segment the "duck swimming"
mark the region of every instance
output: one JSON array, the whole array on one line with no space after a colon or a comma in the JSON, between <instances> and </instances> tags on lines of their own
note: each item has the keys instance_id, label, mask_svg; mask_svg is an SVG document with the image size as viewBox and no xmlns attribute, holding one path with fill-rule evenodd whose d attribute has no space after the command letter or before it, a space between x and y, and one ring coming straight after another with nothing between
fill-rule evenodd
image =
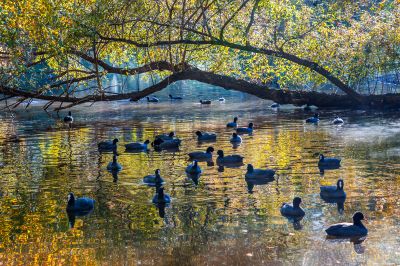
<instances>
[{"instance_id":1,"label":"duck swimming","mask_svg":"<svg viewBox=\"0 0 400 266\"><path fill-rule=\"evenodd\" d=\"M113 157L113 161L108 164L107 166L107 170L112 171L118 171L122 170L122 166L117 162L117 155L114 154Z\"/></svg>"},{"instance_id":2,"label":"duck swimming","mask_svg":"<svg viewBox=\"0 0 400 266\"><path fill-rule=\"evenodd\" d=\"M289 216L287 217L296 216L304 216L305 214L304 210L300 207L301 202L302 202L300 197L295 197L293 200L293 205L291 205L287 203L283 203L281 208L280 211L283 216Z\"/></svg>"},{"instance_id":3,"label":"duck swimming","mask_svg":"<svg viewBox=\"0 0 400 266\"><path fill-rule=\"evenodd\" d=\"M175 97L170 94L169 93L169 98L172 100L181 100L184 98L180 97Z\"/></svg>"},{"instance_id":4,"label":"duck swimming","mask_svg":"<svg viewBox=\"0 0 400 266\"><path fill-rule=\"evenodd\" d=\"M225 98L224 97L220 97L219 100L219 102L225 102Z\"/></svg>"},{"instance_id":5,"label":"duck swimming","mask_svg":"<svg viewBox=\"0 0 400 266\"><path fill-rule=\"evenodd\" d=\"M159 187L157 194L153 197L152 202L156 204L159 203L169 203L171 202L171 198L170 197L168 194L164 194L164 189L162 186L160 189Z\"/></svg>"},{"instance_id":6,"label":"duck swimming","mask_svg":"<svg viewBox=\"0 0 400 266\"><path fill-rule=\"evenodd\" d=\"M361 220L364 220L364 215L360 212L355 212L353 216L353 223L342 223L334 224L330 226L325 231L329 236L340 237L355 237L364 236L368 234L368 231L366 227L362 224Z\"/></svg>"},{"instance_id":7,"label":"duck swimming","mask_svg":"<svg viewBox=\"0 0 400 266\"><path fill-rule=\"evenodd\" d=\"M237 128L236 131L238 133L251 133L253 132L253 128L254 124L253 123L249 123L249 124L247 128L245 127Z\"/></svg>"},{"instance_id":8,"label":"duck swimming","mask_svg":"<svg viewBox=\"0 0 400 266\"><path fill-rule=\"evenodd\" d=\"M274 103L269 107L274 108L279 108L280 106L280 104L278 103Z\"/></svg>"},{"instance_id":9,"label":"duck swimming","mask_svg":"<svg viewBox=\"0 0 400 266\"><path fill-rule=\"evenodd\" d=\"M154 97L148 98L150 97L145 97L147 98L147 102L158 103L159 101L159 99L158 98L153 96Z\"/></svg>"},{"instance_id":10,"label":"duck swimming","mask_svg":"<svg viewBox=\"0 0 400 266\"><path fill-rule=\"evenodd\" d=\"M180 139L164 140L157 138L152 144L155 150L172 149L174 149L179 148L181 141Z\"/></svg>"},{"instance_id":11,"label":"duck swimming","mask_svg":"<svg viewBox=\"0 0 400 266\"><path fill-rule=\"evenodd\" d=\"M161 185L165 183L165 182L161 176L160 175L160 169L156 169L154 175L148 175L143 178L143 183L144 183L151 186Z\"/></svg>"},{"instance_id":12,"label":"duck swimming","mask_svg":"<svg viewBox=\"0 0 400 266\"><path fill-rule=\"evenodd\" d=\"M342 179L339 179L336 186L321 186L320 189L320 193L321 197L326 198L345 198L346 196L346 194L343 189L344 185L344 183Z\"/></svg>"},{"instance_id":13,"label":"duck swimming","mask_svg":"<svg viewBox=\"0 0 400 266\"><path fill-rule=\"evenodd\" d=\"M198 141L212 141L216 140L217 136L215 133L211 133L207 132L196 131L196 136L197 134Z\"/></svg>"},{"instance_id":14,"label":"duck swimming","mask_svg":"<svg viewBox=\"0 0 400 266\"><path fill-rule=\"evenodd\" d=\"M322 154L320 154L319 158L318 167L323 168L336 168L340 167L341 159L335 158L324 158L326 157Z\"/></svg>"},{"instance_id":15,"label":"duck swimming","mask_svg":"<svg viewBox=\"0 0 400 266\"><path fill-rule=\"evenodd\" d=\"M344 123L343 119L338 116L336 116L332 123L335 125L343 124Z\"/></svg>"},{"instance_id":16,"label":"duck swimming","mask_svg":"<svg viewBox=\"0 0 400 266\"><path fill-rule=\"evenodd\" d=\"M247 171L245 175L246 178L251 179L255 179L253 178L260 179L273 179L275 174L275 171L271 169L254 169L253 165L252 164L248 164L247 167Z\"/></svg>"},{"instance_id":17,"label":"duck swimming","mask_svg":"<svg viewBox=\"0 0 400 266\"><path fill-rule=\"evenodd\" d=\"M306 123L315 123L315 124L319 122L319 114L317 113L315 113L314 116L306 119Z\"/></svg>"},{"instance_id":18,"label":"duck swimming","mask_svg":"<svg viewBox=\"0 0 400 266\"><path fill-rule=\"evenodd\" d=\"M211 160L212 158L212 153L214 152L214 148L209 146L205 152L193 152L188 154L190 159L203 160Z\"/></svg>"},{"instance_id":19,"label":"duck swimming","mask_svg":"<svg viewBox=\"0 0 400 266\"><path fill-rule=\"evenodd\" d=\"M72 123L73 121L73 119L71 111L69 111L68 114L68 116L65 116L63 120L64 120L64 122L68 123Z\"/></svg>"},{"instance_id":20,"label":"duck swimming","mask_svg":"<svg viewBox=\"0 0 400 266\"><path fill-rule=\"evenodd\" d=\"M154 138L156 139L158 138L164 140L170 140L174 139L175 135L175 132L171 131L173 132L168 133L170 134L164 134L158 135Z\"/></svg>"},{"instance_id":21,"label":"duck swimming","mask_svg":"<svg viewBox=\"0 0 400 266\"><path fill-rule=\"evenodd\" d=\"M93 199L85 197L77 198L76 199L74 195L72 192L68 194L68 198L67 209L66 207L67 212L85 212L90 211L94 208L94 204L95 202Z\"/></svg>"},{"instance_id":22,"label":"duck swimming","mask_svg":"<svg viewBox=\"0 0 400 266\"><path fill-rule=\"evenodd\" d=\"M140 142L126 144L125 147L127 151L134 151L143 150L147 150L148 147L147 147L150 142L151 141L147 140L143 143L138 143Z\"/></svg>"},{"instance_id":23,"label":"duck swimming","mask_svg":"<svg viewBox=\"0 0 400 266\"><path fill-rule=\"evenodd\" d=\"M200 100L200 104L210 105L211 104L211 100Z\"/></svg>"},{"instance_id":24,"label":"duck swimming","mask_svg":"<svg viewBox=\"0 0 400 266\"><path fill-rule=\"evenodd\" d=\"M237 144L242 142L242 140L241 136L240 136L236 133L232 133L232 136L230 140L231 143Z\"/></svg>"},{"instance_id":25,"label":"duck swimming","mask_svg":"<svg viewBox=\"0 0 400 266\"><path fill-rule=\"evenodd\" d=\"M198 167L198 161L196 160L194 160L193 163L188 166L187 167L185 171L187 171L185 172L191 175L196 175L201 173L202 171L200 167L199 165Z\"/></svg>"},{"instance_id":26,"label":"duck swimming","mask_svg":"<svg viewBox=\"0 0 400 266\"><path fill-rule=\"evenodd\" d=\"M117 147L118 139L116 138L112 141L105 141L98 143L98 149L101 151L116 151Z\"/></svg>"},{"instance_id":27,"label":"duck swimming","mask_svg":"<svg viewBox=\"0 0 400 266\"><path fill-rule=\"evenodd\" d=\"M231 122L227 123L227 127L232 128L236 128L237 126L238 117L234 117L234 118L233 122Z\"/></svg>"},{"instance_id":28,"label":"duck swimming","mask_svg":"<svg viewBox=\"0 0 400 266\"><path fill-rule=\"evenodd\" d=\"M232 155L224 156L224 152L222 150L218 150L217 152L218 156L217 160L217 164L221 165L222 164L242 164L243 162L243 157L239 155Z\"/></svg>"}]
</instances>

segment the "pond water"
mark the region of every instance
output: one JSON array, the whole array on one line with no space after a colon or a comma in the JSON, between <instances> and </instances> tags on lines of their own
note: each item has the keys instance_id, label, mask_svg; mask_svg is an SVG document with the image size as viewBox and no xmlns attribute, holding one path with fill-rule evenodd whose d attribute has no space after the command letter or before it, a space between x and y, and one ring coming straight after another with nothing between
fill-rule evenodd
<instances>
[{"instance_id":1,"label":"pond water","mask_svg":"<svg viewBox=\"0 0 400 266\"><path fill-rule=\"evenodd\" d=\"M226 95L227 101L222 104L216 102L209 106L200 106L195 100L185 100L181 103L165 101L158 104L120 102L96 104L91 107L83 106L72 109L75 121L70 129L53 113L49 115L42 111L37 102L26 110L22 109L0 113L0 265L66 264L89 265L261 265L271 264L286 265L360 265L400 265L400 120L397 113L376 114L354 111L321 111L321 122L318 126L305 124L303 120L311 114L287 106L277 111L269 108L270 102L232 93ZM205 149L210 145L224 150L226 154L242 154L246 164L251 163L256 167L269 167L277 170L276 180L267 184L254 186L251 194L244 178L246 166L218 171L218 167L200 163L203 173L197 183L187 178L184 171L188 163L188 152ZM350 221L354 211L362 211L366 217L365 225L369 228L369 236L361 243L326 239L324 228L333 223ZM128 153L124 151L124 144L134 141L152 140L155 135L173 130L182 141L180 151L170 152ZM173 199L163 214L151 202L155 190L141 183L143 177L158 168L166 181L165 190ZM84 217L77 217L71 229L66 210L67 192L74 192L76 196L91 196L96 202L94 212ZM343 211L338 211L337 204L324 202L319 195L319 185L335 185L338 178L343 178L347 195ZM100 140L119 138L119 161L124 169L116 175L108 172L105 167L112 159L112 153L99 153L96 146ZM237 114L241 125L256 123L253 136L244 136L242 145L234 150L229 142L231 132L225 126ZM299 225L294 225L280 215L279 208L283 202L291 202L294 196L301 196L306 215ZM342 168L321 174L317 166L319 152L342 158ZM218 132L217 142L198 144L194 134L195 130ZM345 119L344 126L334 126L329 123L337 113ZM20 138L20 142L7 141L16 133ZM219 93L205 95L215 99Z\"/></svg>"}]
</instances>

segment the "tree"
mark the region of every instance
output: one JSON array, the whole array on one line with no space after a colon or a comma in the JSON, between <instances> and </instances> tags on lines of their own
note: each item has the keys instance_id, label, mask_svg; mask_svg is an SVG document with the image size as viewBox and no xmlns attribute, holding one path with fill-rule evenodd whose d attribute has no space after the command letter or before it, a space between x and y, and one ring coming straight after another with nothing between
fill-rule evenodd
<instances>
[{"instance_id":1,"label":"tree","mask_svg":"<svg viewBox=\"0 0 400 266\"><path fill-rule=\"evenodd\" d=\"M337 107L362 106L388 107L400 105L399 94L365 95L365 91L357 90L364 81L373 75L397 72L399 68L400 40L400 8L396 1L334 1L258 0L197 0L129 1L125 0L67 1L57 3L41 0L23 4L16 1L6 1L0 12L4 27L1 32L2 54L7 57L7 63L2 68L0 91L8 97L18 96L22 97L15 105L26 99L37 98L48 100L47 108L56 102L70 102L57 108L66 108L85 102L131 98L136 100L162 89L174 82L186 79L196 80L229 89L239 90L281 103L306 104ZM139 92L112 95L102 85L102 80L109 73L129 76L137 74L146 75L155 74L160 77L160 82ZM318 89L328 83L340 89L342 93L328 94ZM77 87L88 81L87 96L83 97L76 96ZM29 86L20 86L28 72L31 76ZM44 76L42 71L35 71L38 65L47 67ZM272 81L277 82L282 89L271 88ZM303 88L312 86L312 90Z\"/></svg>"}]
</instances>

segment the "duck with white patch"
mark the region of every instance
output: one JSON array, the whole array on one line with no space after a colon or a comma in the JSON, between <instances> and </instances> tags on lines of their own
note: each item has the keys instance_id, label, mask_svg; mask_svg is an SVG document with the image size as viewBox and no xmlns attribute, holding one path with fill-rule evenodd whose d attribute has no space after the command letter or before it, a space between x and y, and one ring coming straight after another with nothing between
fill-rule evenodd
<instances>
[{"instance_id":1,"label":"duck with white patch","mask_svg":"<svg viewBox=\"0 0 400 266\"><path fill-rule=\"evenodd\" d=\"M117 155L114 154L113 157L113 161L108 164L107 166L107 170L110 171L118 171L122 170L122 166L117 162Z\"/></svg>"},{"instance_id":2,"label":"duck with white patch","mask_svg":"<svg viewBox=\"0 0 400 266\"><path fill-rule=\"evenodd\" d=\"M280 211L283 216L288 217L300 217L305 215L305 214L304 210L300 207L300 205L302 201L300 197L295 197L293 200L293 204L291 205L287 203L283 203L281 208Z\"/></svg>"},{"instance_id":3,"label":"duck with white patch","mask_svg":"<svg viewBox=\"0 0 400 266\"><path fill-rule=\"evenodd\" d=\"M249 123L248 127L241 127L236 129L236 132L239 134L249 134L253 133L253 129L254 125L253 123Z\"/></svg>"},{"instance_id":4,"label":"duck with white patch","mask_svg":"<svg viewBox=\"0 0 400 266\"><path fill-rule=\"evenodd\" d=\"M318 166L319 168L330 169L335 169L340 167L341 159L337 158L327 158L322 154L320 154L319 159Z\"/></svg>"},{"instance_id":5,"label":"duck with white patch","mask_svg":"<svg viewBox=\"0 0 400 266\"><path fill-rule=\"evenodd\" d=\"M144 183L150 186L157 186L161 185L165 183L164 179L161 177L160 173L160 169L156 169L154 175L148 175L143 178L143 183Z\"/></svg>"},{"instance_id":6,"label":"duck with white patch","mask_svg":"<svg viewBox=\"0 0 400 266\"><path fill-rule=\"evenodd\" d=\"M216 141L217 137L218 136L214 133L206 132L196 131L196 133L195 133L197 136L198 141Z\"/></svg>"},{"instance_id":7,"label":"duck with white patch","mask_svg":"<svg viewBox=\"0 0 400 266\"><path fill-rule=\"evenodd\" d=\"M193 160L194 159L200 161L200 160L202 161L207 160L207 161L212 159L212 153L214 152L214 148L212 147L208 147L205 152L199 152L201 151L189 153L189 158Z\"/></svg>"},{"instance_id":8,"label":"duck with white patch","mask_svg":"<svg viewBox=\"0 0 400 266\"><path fill-rule=\"evenodd\" d=\"M360 212L355 212L353 216L353 223L342 223L334 224L330 226L324 231L329 235L327 236L338 237L348 237L348 238L365 236L368 234L368 230L363 224L361 221L364 220L364 215Z\"/></svg>"},{"instance_id":9,"label":"duck with white patch","mask_svg":"<svg viewBox=\"0 0 400 266\"><path fill-rule=\"evenodd\" d=\"M320 194L322 198L346 198L346 194L344 191L344 181L341 179L339 179L336 186L321 186L320 189Z\"/></svg>"},{"instance_id":10,"label":"duck with white patch","mask_svg":"<svg viewBox=\"0 0 400 266\"><path fill-rule=\"evenodd\" d=\"M71 111L69 111L67 116L64 117L63 121L67 123L72 123L73 121L73 119Z\"/></svg>"},{"instance_id":11,"label":"duck with white patch","mask_svg":"<svg viewBox=\"0 0 400 266\"><path fill-rule=\"evenodd\" d=\"M146 141L142 143L138 142L133 143L129 143L125 145L126 151L144 151L148 149L148 145L150 142L151 141L147 140Z\"/></svg>"},{"instance_id":12,"label":"duck with white patch","mask_svg":"<svg viewBox=\"0 0 400 266\"><path fill-rule=\"evenodd\" d=\"M68 196L67 209L66 207L67 212L85 212L93 210L95 202L93 199L87 197L75 198L74 194L72 192L68 194Z\"/></svg>"},{"instance_id":13,"label":"duck with white patch","mask_svg":"<svg viewBox=\"0 0 400 266\"><path fill-rule=\"evenodd\" d=\"M194 160L192 164L188 165L185 171L188 174L192 175L196 175L202 173L202 171L199 165L198 166L198 161L196 160Z\"/></svg>"}]
</instances>

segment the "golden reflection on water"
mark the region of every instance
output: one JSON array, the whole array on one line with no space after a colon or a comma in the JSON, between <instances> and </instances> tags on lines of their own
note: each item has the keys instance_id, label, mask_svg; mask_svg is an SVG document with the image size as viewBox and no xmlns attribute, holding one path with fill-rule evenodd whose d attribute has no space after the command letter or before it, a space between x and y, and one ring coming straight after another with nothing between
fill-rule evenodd
<instances>
[{"instance_id":1,"label":"golden reflection on water","mask_svg":"<svg viewBox=\"0 0 400 266\"><path fill-rule=\"evenodd\" d=\"M229 142L231 131L224 126L235 115L235 111L224 106L205 108L190 105L158 107L151 110L138 106L124 106L118 109L105 105L92 110L85 107L76 110L75 122L71 129L39 111L17 112L13 118L5 114L0 119L1 144L0 161L3 165L0 169L0 265L57 265L61 264L92 265L121 265L150 264L183 265L202 264L229 265L302 264L306 265L331 264L400 264L399 211L399 156L388 156L386 151L400 146L397 140L400 132L394 130L397 120L387 116L392 126L387 126L388 132L376 138L358 140L364 131L367 135L378 121L372 117L347 114L348 124L339 129L326 123L316 126L303 125L303 119L307 114L292 110L273 113L262 102L251 107L239 106L241 123L255 121L256 129L253 136L244 136L242 145L234 150ZM251 194L244 179L245 165L239 168L225 168L223 172L218 172L216 167L201 163L203 172L197 185L185 176L184 169L188 163L187 152L205 149L210 145L224 150L226 154L241 154L245 156L245 163L251 163L256 167L269 167L277 169L277 179L266 185L255 185ZM323 229L332 223L348 221L356 209L365 212L370 235L363 243L355 245L348 241L335 242L326 239ZM182 150L173 152L125 153L123 145L129 142L151 140L158 134L174 130L183 141ZM141 184L142 177L155 171L158 167L167 183L164 188L174 201L164 209L165 215L150 202L155 190ZM74 228L70 228L65 208L67 194L71 190L78 196L89 196L96 200L95 212L85 217L76 217ZM344 179L347 196L342 215L335 204L325 203L319 196L319 186L334 184L339 177ZM302 196L306 215L298 228L279 215L279 209L283 201L291 201L294 196ZM113 159L111 154L97 152L97 141L119 137L119 162L124 169L115 176L106 171L106 165ZM321 175L316 166L319 152L344 158L342 168ZM214 131L218 133L217 143L196 143L195 130ZM7 141L16 133L21 138L20 142ZM327 119L334 116L326 112Z\"/></svg>"}]
</instances>

